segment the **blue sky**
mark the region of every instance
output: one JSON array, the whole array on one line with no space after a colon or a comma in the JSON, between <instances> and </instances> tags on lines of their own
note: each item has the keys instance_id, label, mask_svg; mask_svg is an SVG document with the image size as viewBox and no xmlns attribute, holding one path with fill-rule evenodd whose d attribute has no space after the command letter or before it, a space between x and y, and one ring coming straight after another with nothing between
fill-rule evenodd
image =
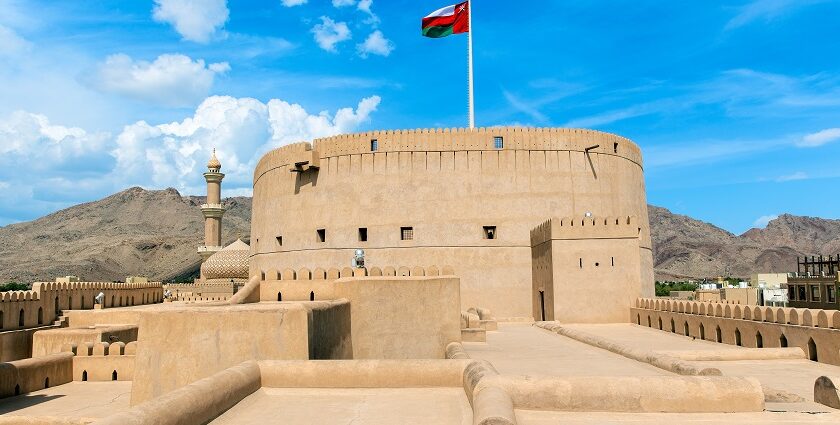
<instances>
[{"instance_id":1,"label":"blue sky","mask_svg":"<svg viewBox=\"0 0 840 425\"><path fill-rule=\"evenodd\" d=\"M466 124L466 36L429 40L418 35L420 18L450 1L346 0L116 0L82 1L0 0L0 217L0 225L29 220L76 203L94 200L135 184L148 188L174 187L186 194L203 194L200 173L210 148L217 147L226 172L225 195L249 194L251 172L258 157L272 147L331 134L377 129L455 127ZM634 140L643 148L649 202L741 233L783 212L840 219L836 187L840 184L840 72L840 0L678 1L617 0L516 2L496 0L475 0L474 17L477 125L580 126L616 133Z\"/></svg>"}]
</instances>

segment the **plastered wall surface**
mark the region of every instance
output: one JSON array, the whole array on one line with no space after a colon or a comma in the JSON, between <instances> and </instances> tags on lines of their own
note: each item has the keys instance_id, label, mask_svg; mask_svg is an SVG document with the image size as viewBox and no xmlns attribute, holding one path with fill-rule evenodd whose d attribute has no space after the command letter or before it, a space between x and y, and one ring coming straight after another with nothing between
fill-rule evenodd
<instances>
[{"instance_id":1,"label":"plastered wall surface","mask_svg":"<svg viewBox=\"0 0 840 425\"><path fill-rule=\"evenodd\" d=\"M444 359L446 347L449 343L460 341L460 318L459 279L453 276L445 277L367 277L345 278L336 281L335 293L337 297L349 300L351 305L353 359Z\"/></svg>"},{"instance_id":2,"label":"plastered wall surface","mask_svg":"<svg viewBox=\"0 0 840 425\"><path fill-rule=\"evenodd\" d=\"M581 130L493 128L468 132L463 130L375 132L316 140L313 144L294 144L267 153L255 169L251 246L251 276L273 269L349 266L355 248L365 248L369 266L450 264L462 279L462 307L482 306L494 311L498 318L533 317L529 230L551 216L583 217L587 211L597 216L643 216L639 253L644 294L652 294L653 270L641 158L638 147L627 139L604 133ZM302 172L291 172L297 161L317 162L319 168L302 168ZM496 226L496 239L485 239L484 226ZM402 240L401 227L412 227L414 239ZM495 136L504 137L503 149L494 149ZM367 241L360 241L359 228L367 228ZM325 241L319 241L316 229L325 229ZM378 141L378 150L371 152L371 139Z\"/></svg>"},{"instance_id":3,"label":"plastered wall surface","mask_svg":"<svg viewBox=\"0 0 840 425\"><path fill-rule=\"evenodd\" d=\"M136 341L138 332L137 326L129 325L102 325L90 328L61 328L39 331L34 334L32 347L33 357L37 357L50 354L61 352L66 344L73 344L78 346L86 343L107 342L120 341L124 343Z\"/></svg>"}]
</instances>

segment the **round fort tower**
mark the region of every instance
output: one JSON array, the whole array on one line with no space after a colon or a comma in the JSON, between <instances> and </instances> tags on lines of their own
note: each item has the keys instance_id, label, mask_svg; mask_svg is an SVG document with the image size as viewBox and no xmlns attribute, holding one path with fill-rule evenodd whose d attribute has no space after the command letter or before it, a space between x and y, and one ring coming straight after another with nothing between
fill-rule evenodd
<instances>
[{"instance_id":1,"label":"round fort tower","mask_svg":"<svg viewBox=\"0 0 840 425\"><path fill-rule=\"evenodd\" d=\"M552 217L637 217L639 229L639 256L641 275L633 284L640 296L653 296L653 266L641 152L631 140L610 134L586 129L502 128L379 131L330 137L281 147L265 154L255 168L252 220L250 274L255 275L271 270L349 267L355 248L365 249L368 267L451 266L461 279L461 306L489 308L499 318L532 318L532 267L530 230Z\"/></svg>"}]
</instances>

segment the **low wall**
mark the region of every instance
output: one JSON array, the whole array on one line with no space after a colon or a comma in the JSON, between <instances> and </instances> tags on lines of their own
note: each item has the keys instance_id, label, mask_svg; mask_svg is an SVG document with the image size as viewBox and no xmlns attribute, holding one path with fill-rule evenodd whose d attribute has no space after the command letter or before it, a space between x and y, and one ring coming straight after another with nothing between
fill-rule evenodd
<instances>
[{"instance_id":1,"label":"low wall","mask_svg":"<svg viewBox=\"0 0 840 425\"><path fill-rule=\"evenodd\" d=\"M35 333L44 330L57 328L57 326L52 325L39 327L0 332L0 361L6 362L33 357L33 339Z\"/></svg>"},{"instance_id":2,"label":"low wall","mask_svg":"<svg viewBox=\"0 0 840 425\"><path fill-rule=\"evenodd\" d=\"M350 300L351 314L353 359L444 359L448 343L460 341L460 279L453 276L443 277L367 277L343 278L335 281L335 296Z\"/></svg>"},{"instance_id":3,"label":"low wall","mask_svg":"<svg viewBox=\"0 0 840 425\"><path fill-rule=\"evenodd\" d=\"M43 389L49 387L64 384L72 381L73 353L56 353L48 356L0 363L0 398L8 397Z\"/></svg>"},{"instance_id":4,"label":"low wall","mask_svg":"<svg viewBox=\"0 0 840 425\"><path fill-rule=\"evenodd\" d=\"M840 322L840 311L800 309L686 301L649 299L639 299L631 310L631 321L636 324L705 340L753 348L764 348L797 347L802 349L808 359L840 366Z\"/></svg>"},{"instance_id":5,"label":"low wall","mask_svg":"<svg viewBox=\"0 0 840 425\"><path fill-rule=\"evenodd\" d=\"M61 328L37 331L34 335L32 349L32 357L38 357L63 351L63 347L68 344L80 346L86 343L109 342L120 341L124 343L128 343L137 340L138 331L138 327L133 325L101 325L85 328Z\"/></svg>"},{"instance_id":6,"label":"low wall","mask_svg":"<svg viewBox=\"0 0 840 425\"><path fill-rule=\"evenodd\" d=\"M127 344L120 342L110 344L105 341L93 344L85 344L79 347L72 344L65 345L64 350L76 353L73 359L73 381L132 381L134 374L134 365L137 346L137 342L131 342Z\"/></svg>"},{"instance_id":7,"label":"low wall","mask_svg":"<svg viewBox=\"0 0 840 425\"><path fill-rule=\"evenodd\" d=\"M299 304L256 303L252 304L217 306L204 306L199 304L147 311L140 314L139 348L137 353L131 403L137 405L248 360L279 359L309 360L309 323L310 311Z\"/></svg>"},{"instance_id":8,"label":"low wall","mask_svg":"<svg viewBox=\"0 0 840 425\"><path fill-rule=\"evenodd\" d=\"M456 387L461 386L463 370L470 361L456 360L349 360L315 361L268 361L259 361L263 387L278 388L410 388L433 387Z\"/></svg>"},{"instance_id":9,"label":"low wall","mask_svg":"<svg viewBox=\"0 0 840 425\"><path fill-rule=\"evenodd\" d=\"M71 311L65 312L65 316L68 320L69 327L74 328L80 328L103 325L131 325L135 326L139 325L143 308L119 308L117 309L104 309L76 311Z\"/></svg>"}]
</instances>

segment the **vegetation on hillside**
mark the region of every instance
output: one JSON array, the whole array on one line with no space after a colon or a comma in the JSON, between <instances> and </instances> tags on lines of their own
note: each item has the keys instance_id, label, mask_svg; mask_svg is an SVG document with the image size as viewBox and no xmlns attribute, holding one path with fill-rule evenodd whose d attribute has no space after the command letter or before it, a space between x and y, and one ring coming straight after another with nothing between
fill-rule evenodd
<instances>
[{"instance_id":1,"label":"vegetation on hillside","mask_svg":"<svg viewBox=\"0 0 840 425\"><path fill-rule=\"evenodd\" d=\"M0 292L14 291L25 290L29 290L30 288L28 284L11 281L4 284L0 285Z\"/></svg>"}]
</instances>

